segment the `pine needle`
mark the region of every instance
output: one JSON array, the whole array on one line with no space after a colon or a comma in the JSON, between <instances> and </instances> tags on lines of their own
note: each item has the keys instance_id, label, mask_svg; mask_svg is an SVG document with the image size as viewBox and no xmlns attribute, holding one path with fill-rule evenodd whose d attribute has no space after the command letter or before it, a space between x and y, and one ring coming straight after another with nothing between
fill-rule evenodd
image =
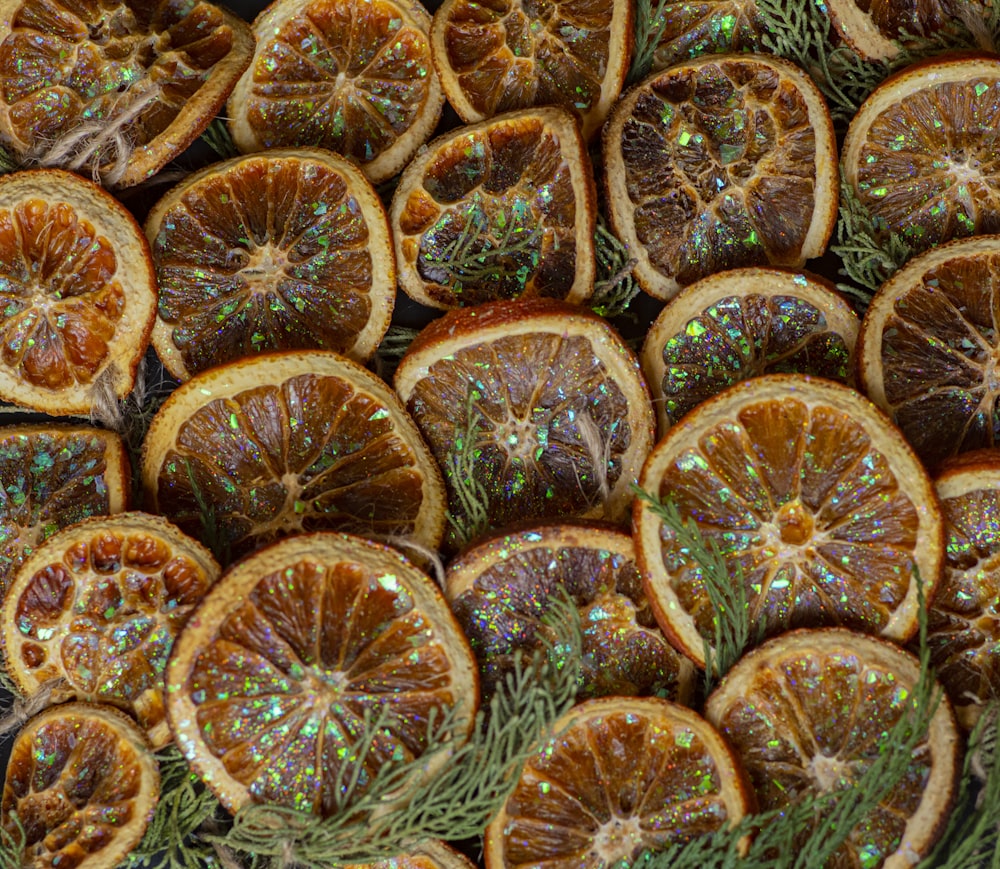
<instances>
[{"instance_id":1,"label":"pine needle","mask_svg":"<svg viewBox=\"0 0 1000 869\"><path fill-rule=\"evenodd\" d=\"M13 823L14 829L11 833L6 827L0 826L0 869L24 869L25 859L26 836L23 826L15 813L11 812L10 819Z\"/></svg>"},{"instance_id":2,"label":"pine needle","mask_svg":"<svg viewBox=\"0 0 1000 869\"><path fill-rule=\"evenodd\" d=\"M217 154L219 158L224 160L237 157L241 154L234 143L227 125L223 119L217 117L213 119L201 136L202 140Z\"/></svg>"},{"instance_id":3,"label":"pine needle","mask_svg":"<svg viewBox=\"0 0 1000 869\"><path fill-rule=\"evenodd\" d=\"M626 79L626 87L630 86L644 79L652 70L655 52L667 23L665 9L670 0L658 0L654 6L651 0L637 0L635 10L635 35L632 61Z\"/></svg>"},{"instance_id":4,"label":"pine needle","mask_svg":"<svg viewBox=\"0 0 1000 869\"><path fill-rule=\"evenodd\" d=\"M202 532L200 536L201 542L209 548L220 565L224 568L228 565L232 557L231 548L231 542L219 524L214 504L206 497L198 482L192 465L189 459L181 458L198 509Z\"/></svg>"},{"instance_id":5,"label":"pine needle","mask_svg":"<svg viewBox=\"0 0 1000 869\"><path fill-rule=\"evenodd\" d=\"M377 375L389 383L401 359L420 330L393 324L389 327L375 354L374 365Z\"/></svg>"},{"instance_id":6,"label":"pine needle","mask_svg":"<svg viewBox=\"0 0 1000 869\"><path fill-rule=\"evenodd\" d=\"M12 173L24 168L11 152L0 145L0 174L7 174Z\"/></svg>"},{"instance_id":7,"label":"pine needle","mask_svg":"<svg viewBox=\"0 0 1000 869\"><path fill-rule=\"evenodd\" d=\"M630 257L628 249L611 231L602 215L598 215L594 236L597 271L597 278L590 302L591 309L599 315L608 319L624 316L632 302L641 293L641 288L633 276L633 271L638 262L636 258Z\"/></svg>"},{"instance_id":8,"label":"pine needle","mask_svg":"<svg viewBox=\"0 0 1000 869\"><path fill-rule=\"evenodd\" d=\"M470 389L466 402L466 418L464 426L457 428L453 442L453 448L447 456L445 463L446 477L451 484L457 501L457 510L448 509L447 518L455 533L459 546L464 545L477 537L490 527L489 502L489 493L477 475L477 464L480 454L477 444L482 423L480 414L474 403L478 395L474 389Z\"/></svg>"}]
</instances>

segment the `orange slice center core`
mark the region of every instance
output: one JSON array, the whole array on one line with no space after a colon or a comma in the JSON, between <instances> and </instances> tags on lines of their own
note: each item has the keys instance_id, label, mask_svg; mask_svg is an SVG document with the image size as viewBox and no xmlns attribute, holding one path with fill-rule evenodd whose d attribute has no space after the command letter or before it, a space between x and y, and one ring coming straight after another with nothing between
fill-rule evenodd
<instances>
[{"instance_id":1,"label":"orange slice center core","mask_svg":"<svg viewBox=\"0 0 1000 869\"><path fill-rule=\"evenodd\" d=\"M614 817L599 828L594 837L593 844L593 852L601 858L606 865L612 865L625 858L631 858L646 846L647 838L643 832L637 817Z\"/></svg>"},{"instance_id":2,"label":"orange slice center core","mask_svg":"<svg viewBox=\"0 0 1000 869\"><path fill-rule=\"evenodd\" d=\"M841 789L851 782L850 765L839 759L821 754L816 754L808 764L808 771L816 786L817 790L821 793L826 793Z\"/></svg>"},{"instance_id":3,"label":"orange slice center core","mask_svg":"<svg viewBox=\"0 0 1000 869\"><path fill-rule=\"evenodd\" d=\"M244 255L248 260L247 265L240 270L239 277L243 279L248 290L263 295L269 295L273 290L276 275L284 271L288 265L287 257L281 249L273 245L266 244L254 248Z\"/></svg>"},{"instance_id":4,"label":"orange slice center core","mask_svg":"<svg viewBox=\"0 0 1000 869\"><path fill-rule=\"evenodd\" d=\"M781 542L795 546L801 546L812 538L814 531L814 522L811 512L797 500L784 504L778 512L776 519Z\"/></svg>"}]
</instances>

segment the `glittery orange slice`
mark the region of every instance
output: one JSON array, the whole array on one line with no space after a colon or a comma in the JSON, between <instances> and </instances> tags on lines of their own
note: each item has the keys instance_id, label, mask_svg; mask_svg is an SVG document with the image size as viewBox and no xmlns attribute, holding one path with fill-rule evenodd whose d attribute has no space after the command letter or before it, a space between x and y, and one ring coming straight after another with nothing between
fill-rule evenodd
<instances>
[{"instance_id":1,"label":"glittery orange slice","mask_svg":"<svg viewBox=\"0 0 1000 869\"><path fill-rule=\"evenodd\" d=\"M939 0L827 0L822 9L830 18L840 38L857 54L866 60L890 60L896 57L903 47L921 49L921 43L937 38L958 16L963 15L970 21L976 14L974 10L979 0L950 2ZM981 7L982 26L985 27L987 12Z\"/></svg>"},{"instance_id":2,"label":"glittery orange slice","mask_svg":"<svg viewBox=\"0 0 1000 869\"><path fill-rule=\"evenodd\" d=\"M344 869L474 869L474 864L466 857L444 843L436 840L429 840L413 851L388 859L369 864L351 864Z\"/></svg>"},{"instance_id":3,"label":"glittery orange slice","mask_svg":"<svg viewBox=\"0 0 1000 869\"><path fill-rule=\"evenodd\" d=\"M653 50L651 70L660 70L705 54L760 50L762 22L754 0L700 0L696 2L684 2L666 2L655 6L662 17L663 25Z\"/></svg>"}]
</instances>

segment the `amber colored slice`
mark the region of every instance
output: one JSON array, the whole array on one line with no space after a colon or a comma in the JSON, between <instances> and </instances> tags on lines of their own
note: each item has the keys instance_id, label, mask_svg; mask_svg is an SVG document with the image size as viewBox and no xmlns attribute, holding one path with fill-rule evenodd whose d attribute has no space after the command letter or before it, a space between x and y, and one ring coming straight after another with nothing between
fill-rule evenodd
<instances>
[{"instance_id":1,"label":"amber colored slice","mask_svg":"<svg viewBox=\"0 0 1000 869\"><path fill-rule=\"evenodd\" d=\"M253 802L285 805L326 817L337 812L342 790L356 777L357 795L363 793L384 763L416 761L413 776L426 779L448 761L446 749L428 750L434 731L430 721L448 719L452 746L466 739L473 722L478 700L474 657L435 583L393 549L350 535L324 533L291 537L251 555L226 572L186 624L175 645L167 673L169 718L179 747L195 771L231 812ZM361 745L368 718L385 716L375 738ZM398 790L405 800L405 783Z\"/></svg>"},{"instance_id":2,"label":"amber colored slice","mask_svg":"<svg viewBox=\"0 0 1000 869\"><path fill-rule=\"evenodd\" d=\"M158 802L160 779L156 760L139 729L124 714L111 707L82 703L72 703L50 708L29 721L13 741L0 808L0 824L13 842L24 846L22 866L67 869L105 869L119 865L141 841Z\"/></svg>"},{"instance_id":3,"label":"amber colored slice","mask_svg":"<svg viewBox=\"0 0 1000 869\"><path fill-rule=\"evenodd\" d=\"M6 593L19 567L34 550L59 529L92 516L118 513L125 509L130 485L130 471L127 454L118 435L95 428L29 424L0 428L0 585L0 598Z\"/></svg>"},{"instance_id":4,"label":"amber colored slice","mask_svg":"<svg viewBox=\"0 0 1000 869\"><path fill-rule=\"evenodd\" d=\"M662 9L663 25L653 53L652 71L660 70L705 54L741 51L756 51L760 49L763 23L754 0L698 0L698 2L666 2L661 6L654 3L653 10Z\"/></svg>"},{"instance_id":5,"label":"amber colored slice","mask_svg":"<svg viewBox=\"0 0 1000 869\"><path fill-rule=\"evenodd\" d=\"M903 47L919 51L931 40L939 36L960 17L971 23L977 15L985 28L988 13L982 5L982 0L827 0L823 10L830 18L839 36L853 51L866 60L893 60Z\"/></svg>"},{"instance_id":6,"label":"amber colored slice","mask_svg":"<svg viewBox=\"0 0 1000 869\"><path fill-rule=\"evenodd\" d=\"M587 701L571 710L553 726L557 735L526 762L516 788L486 830L486 869L546 867L553 869L605 869L632 864L644 850L662 850L731 825L753 810L753 799L742 766L728 745L708 722L688 709L661 699L611 697Z\"/></svg>"},{"instance_id":7,"label":"amber colored slice","mask_svg":"<svg viewBox=\"0 0 1000 869\"><path fill-rule=\"evenodd\" d=\"M113 705L132 715L146 732L154 749L172 741L166 719L163 674L174 639L189 614L218 577L219 567L206 549L160 517L134 512L86 520L54 534L25 561L3 602L0 620L7 669L24 696L34 696L48 680L62 680L52 693L55 700L79 699Z\"/></svg>"},{"instance_id":8,"label":"amber colored slice","mask_svg":"<svg viewBox=\"0 0 1000 869\"><path fill-rule=\"evenodd\" d=\"M429 840L413 851L388 859L369 864L351 864L344 869L474 869L474 864L466 857L444 843L436 840Z\"/></svg>"},{"instance_id":9,"label":"amber colored slice","mask_svg":"<svg viewBox=\"0 0 1000 869\"><path fill-rule=\"evenodd\" d=\"M931 481L900 433L875 406L846 386L803 375L769 375L733 386L693 410L655 446L642 471L639 486L652 495L672 501L684 522L694 525L708 544L718 546L731 582L741 581L749 610L751 638L763 630L770 636L792 628L841 625L899 641L909 640L918 628L918 576L927 597L932 598L943 560L942 519ZM706 587L704 568L645 500L636 500L633 518L637 557L657 619L671 640L700 666L705 666L705 643L714 644L716 611Z\"/></svg>"},{"instance_id":10,"label":"amber colored slice","mask_svg":"<svg viewBox=\"0 0 1000 869\"><path fill-rule=\"evenodd\" d=\"M843 629L798 630L768 642L736 663L707 701L705 715L724 735L749 773L761 811L780 810L796 800L850 788L883 753L899 749L885 740L902 715L912 711L913 693L919 678L919 661L894 644ZM955 798L961 743L950 704L942 698L931 719L927 733L912 750L912 760L897 783L868 815L850 831L846 841L829 859L827 867L857 866L898 869L921 862L942 832ZM854 800L850 791L841 799Z\"/></svg>"}]
</instances>

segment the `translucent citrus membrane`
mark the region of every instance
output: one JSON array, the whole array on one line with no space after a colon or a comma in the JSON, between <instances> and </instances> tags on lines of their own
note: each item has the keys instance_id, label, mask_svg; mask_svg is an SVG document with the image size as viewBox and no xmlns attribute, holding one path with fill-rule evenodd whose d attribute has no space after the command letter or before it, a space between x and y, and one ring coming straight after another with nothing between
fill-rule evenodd
<instances>
[{"instance_id":1,"label":"translucent citrus membrane","mask_svg":"<svg viewBox=\"0 0 1000 869\"><path fill-rule=\"evenodd\" d=\"M258 47L240 109L249 128L245 135L255 142L238 143L243 150L304 145L323 147L346 156L364 167L392 148L429 108L436 117L439 108L432 104L437 87L431 62L428 37L406 5L377 0L361 3L350 0L315 0L293 4L285 2L272 30L264 32L257 26Z\"/></svg>"},{"instance_id":2,"label":"translucent citrus membrane","mask_svg":"<svg viewBox=\"0 0 1000 869\"><path fill-rule=\"evenodd\" d=\"M117 512L124 508L126 484L123 476L124 450L117 436L94 429L11 427L0 429L0 477L4 482L0 489L0 594L5 593L21 563L45 540L60 528L93 516Z\"/></svg>"},{"instance_id":3,"label":"translucent citrus membrane","mask_svg":"<svg viewBox=\"0 0 1000 869\"><path fill-rule=\"evenodd\" d=\"M382 238L372 239L368 221L374 216L349 188L344 173L303 152L300 158L285 156L247 158L203 177L157 218L158 229L152 247L160 291L158 313L173 349L179 353L188 376L216 364L270 350L312 348L350 352L373 313L372 296L375 273L386 279L383 264L375 265L369 248Z\"/></svg>"},{"instance_id":4,"label":"translucent citrus membrane","mask_svg":"<svg viewBox=\"0 0 1000 869\"><path fill-rule=\"evenodd\" d=\"M747 806L739 793L741 772L737 774L729 751L706 723L690 712L662 701L640 701L628 697L587 703L570 713L577 721L561 721L560 735L526 763L518 784L499 817L488 830L487 861L491 869L538 866L560 869L602 869L635 860L644 849L660 849L710 833L742 816ZM607 711L599 704L613 704Z\"/></svg>"},{"instance_id":5,"label":"translucent citrus membrane","mask_svg":"<svg viewBox=\"0 0 1000 869\"><path fill-rule=\"evenodd\" d=\"M193 661L180 689L190 695L201 743L231 777L244 786L251 801L280 803L325 816L337 811L336 797L356 773L361 794L384 763L409 761L426 751L432 713L438 720L458 702L453 685L453 662L432 619L418 608L405 579L352 560L327 564L304 558L263 577L232 606L216 628L188 652ZM367 715L374 718L381 710L387 717L371 745L359 746ZM198 748L187 735L177 736L189 759Z\"/></svg>"},{"instance_id":6,"label":"translucent citrus membrane","mask_svg":"<svg viewBox=\"0 0 1000 869\"><path fill-rule=\"evenodd\" d=\"M543 621L553 616L553 604L567 594L579 610L583 634L582 682L577 697L654 694L676 700L689 686L680 684L680 657L659 630L644 592L630 538L622 533L567 525L542 527L496 538L468 550L449 565L446 578L450 603L479 661L484 693L493 691L513 671L516 653L530 655L545 639L553 641L552 629Z\"/></svg>"},{"instance_id":7,"label":"translucent citrus membrane","mask_svg":"<svg viewBox=\"0 0 1000 869\"><path fill-rule=\"evenodd\" d=\"M145 153L145 147L164 135L187 106L199 99L218 64L230 56L237 47L232 18L208 3L174 0L153 4L125 0L116 4L75 3L64 0L26 0L12 17L9 33L0 45L0 96L8 112L6 131L18 153L45 161L48 149L57 150L62 139L76 134L81 125L93 125L92 139L107 131L122 133L138 151L125 178L134 185L185 147L198 131L185 128L176 132L174 144L156 142L160 154ZM104 168L110 159L121 159L109 142L107 149L98 149L84 165ZM86 140L78 148L87 149Z\"/></svg>"},{"instance_id":8,"label":"translucent citrus membrane","mask_svg":"<svg viewBox=\"0 0 1000 869\"><path fill-rule=\"evenodd\" d=\"M285 379L280 385L267 384L206 402L179 426L173 447L167 449L157 474L157 509L194 537L205 537L206 522L212 524L215 535L235 556L287 534L324 529L348 530L367 535L411 534L424 498L424 463L398 431L396 416L377 398L343 377L302 374Z\"/></svg>"},{"instance_id":9,"label":"translucent citrus membrane","mask_svg":"<svg viewBox=\"0 0 1000 869\"><path fill-rule=\"evenodd\" d=\"M4 829L18 840L13 812L25 833L25 865L75 868L86 861L89 867L117 865L140 840L157 801L158 779L155 760L142 744L140 733L123 717L111 716L107 710L82 704L69 704L50 709L28 723L15 739L7 769L0 815Z\"/></svg>"},{"instance_id":10,"label":"translucent citrus membrane","mask_svg":"<svg viewBox=\"0 0 1000 869\"><path fill-rule=\"evenodd\" d=\"M762 23L754 0L702 0L702 2L667 2L663 8L664 26L654 52L652 70L661 70L686 60L691 60L708 53L721 53L733 51L755 51L762 47L760 37Z\"/></svg>"},{"instance_id":11,"label":"translucent citrus membrane","mask_svg":"<svg viewBox=\"0 0 1000 869\"><path fill-rule=\"evenodd\" d=\"M412 269L421 283L421 290L441 306L470 305L494 299L538 295L565 299L575 287L581 267L577 265L576 223L586 218L578 213L573 170L563 149L569 147L571 156L582 160L582 150L574 135L565 146L562 138L573 131L569 124L557 131L541 116L513 119L463 133L435 149L420 178L420 186L412 191L400 211L396 222L404 237L400 243L402 266ZM459 251L468 264L455 266ZM573 296L589 295L589 289L577 289Z\"/></svg>"}]
</instances>

